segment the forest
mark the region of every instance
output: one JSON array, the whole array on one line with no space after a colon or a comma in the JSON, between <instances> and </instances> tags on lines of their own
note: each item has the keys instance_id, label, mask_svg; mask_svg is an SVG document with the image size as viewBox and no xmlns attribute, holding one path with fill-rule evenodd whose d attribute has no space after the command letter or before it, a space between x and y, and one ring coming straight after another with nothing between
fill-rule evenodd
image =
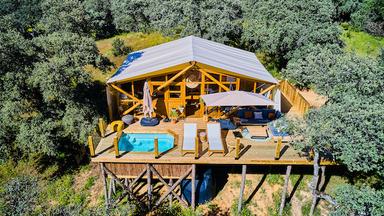
<instances>
[{"instance_id":1,"label":"forest","mask_svg":"<svg viewBox=\"0 0 384 216\"><path fill-rule=\"evenodd\" d=\"M300 89L310 89L327 98L326 104L319 108L310 110L303 119L290 120L290 131L302 137L293 144L298 148L312 147L319 157L331 153L345 169L345 183L336 185L331 195L332 199L336 204L328 210L330 215L384 215L384 107L384 1L379 0L201 0L105 0L0 0L0 215L142 215L130 207L105 210L102 204L89 208L87 199L97 178L93 176L87 179L81 188L72 187L74 175L89 170L89 154L86 141L89 134L96 134L97 118L106 116L105 80L99 79L88 68L106 78L117 66L97 46L97 42L126 34L160 35L148 44L155 44L186 36L193 35L256 53L265 66L276 78L288 80ZM116 39L113 43L114 56L123 56L136 47L125 47L124 42ZM174 208L155 213L161 215L187 215L198 214Z\"/></svg>"}]
</instances>

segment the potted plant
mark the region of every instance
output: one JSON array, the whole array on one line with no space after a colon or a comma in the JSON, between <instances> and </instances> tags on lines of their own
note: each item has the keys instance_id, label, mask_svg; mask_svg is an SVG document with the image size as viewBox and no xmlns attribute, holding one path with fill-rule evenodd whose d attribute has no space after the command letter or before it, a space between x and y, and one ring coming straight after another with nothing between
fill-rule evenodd
<instances>
[{"instance_id":1,"label":"potted plant","mask_svg":"<svg viewBox=\"0 0 384 216\"><path fill-rule=\"evenodd\" d=\"M176 123L179 116L179 115L176 108L172 108L170 114L170 118L171 118L173 123Z\"/></svg>"}]
</instances>

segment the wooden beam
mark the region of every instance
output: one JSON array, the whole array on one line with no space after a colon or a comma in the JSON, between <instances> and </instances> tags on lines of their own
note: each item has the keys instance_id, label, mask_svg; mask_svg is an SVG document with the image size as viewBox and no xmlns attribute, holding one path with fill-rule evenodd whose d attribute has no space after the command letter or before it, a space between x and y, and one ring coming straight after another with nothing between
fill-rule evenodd
<instances>
[{"instance_id":1,"label":"wooden beam","mask_svg":"<svg viewBox=\"0 0 384 216\"><path fill-rule=\"evenodd\" d=\"M285 204L286 200L286 196L288 187L290 172L291 174L292 165L288 165L287 168L285 178L284 186L283 188L281 200L279 212L279 216L282 216L283 215L283 211Z\"/></svg>"},{"instance_id":2,"label":"wooden beam","mask_svg":"<svg viewBox=\"0 0 384 216\"><path fill-rule=\"evenodd\" d=\"M113 88L119 92L125 95L133 100L135 100L137 102L142 103L142 101L134 96L125 91L114 84L110 84L112 88Z\"/></svg>"},{"instance_id":3,"label":"wooden beam","mask_svg":"<svg viewBox=\"0 0 384 216\"><path fill-rule=\"evenodd\" d=\"M193 210L195 210L196 205L195 201L196 203L196 164L192 164L192 179L191 184L192 182L191 189L191 205Z\"/></svg>"},{"instance_id":4,"label":"wooden beam","mask_svg":"<svg viewBox=\"0 0 384 216\"><path fill-rule=\"evenodd\" d=\"M191 68L195 65L195 63L191 63L193 64L185 68L164 83L155 90L154 93L159 91L164 88L168 86L175 80L179 77L184 74Z\"/></svg>"},{"instance_id":5,"label":"wooden beam","mask_svg":"<svg viewBox=\"0 0 384 216\"><path fill-rule=\"evenodd\" d=\"M181 176L179 178L171 188L169 188L167 192L162 195L156 203L155 206L158 206L172 191L180 184L182 180L186 178L191 172L192 171L192 167L189 169Z\"/></svg>"},{"instance_id":6,"label":"wooden beam","mask_svg":"<svg viewBox=\"0 0 384 216\"><path fill-rule=\"evenodd\" d=\"M136 104L132 106L127 110L123 112L123 115L125 115L129 113L139 106L141 103L136 103Z\"/></svg>"},{"instance_id":7,"label":"wooden beam","mask_svg":"<svg viewBox=\"0 0 384 216\"><path fill-rule=\"evenodd\" d=\"M241 183L240 192L238 203L238 207L237 211L239 215L240 214L242 209L242 205L245 185L246 177L246 165L242 165L242 179Z\"/></svg>"},{"instance_id":8,"label":"wooden beam","mask_svg":"<svg viewBox=\"0 0 384 216\"><path fill-rule=\"evenodd\" d=\"M272 85L267 88L261 91L259 94L263 95L264 94L269 91L270 91L276 87L278 86L276 85Z\"/></svg>"},{"instance_id":9,"label":"wooden beam","mask_svg":"<svg viewBox=\"0 0 384 216\"><path fill-rule=\"evenodd\" d=\"M199 71L207 77L218 85L226 91L230 91L230 89L221 83L217 80L211 75L206 71L205 70L200 68Z\"/></svg>"}]
</instances>

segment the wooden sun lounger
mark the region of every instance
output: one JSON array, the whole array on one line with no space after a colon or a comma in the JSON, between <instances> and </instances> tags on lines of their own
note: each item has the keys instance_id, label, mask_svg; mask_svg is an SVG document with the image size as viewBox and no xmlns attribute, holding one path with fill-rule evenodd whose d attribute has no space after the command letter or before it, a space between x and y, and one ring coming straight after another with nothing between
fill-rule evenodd
<instances>
[{"instance_id":1,"label":"wooden sun lounger","mask_svg":"<svg viewBox=\"0 0 384 216\"><path fill-rule=\"evenodd\" d=\"M197 124L195 123L184 123L184 130L183 141L181 149L182 156L183 155L187 153L195 153L196 149L197 131Z\"/></svg>"},{"instance_id":2,"label":"wooden sun lounger","mask_svg":"<svg viewBox=\"0 0 384 216\"><path fill-rule=\"evenodd\" d=\"M207 126L208 147L208 152L211 156L214 153L222 153L224 157L225 153L225 148L223 142L223 140L221 134L221 128L219 123L208 123Z\"/></svg>"}]
</instances>

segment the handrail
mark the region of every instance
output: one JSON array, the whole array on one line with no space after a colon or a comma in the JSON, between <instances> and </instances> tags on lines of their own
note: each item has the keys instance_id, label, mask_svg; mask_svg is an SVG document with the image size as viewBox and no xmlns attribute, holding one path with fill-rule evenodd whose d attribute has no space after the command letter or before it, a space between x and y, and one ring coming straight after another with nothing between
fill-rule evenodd
<instances>
[{"instance_id":1,"label":"handrail","mask_svg":"<svg viewBox=\"0 0 384 216\"><path fill-rule=\"evenodd\" d=\"M308 111L311 106L309 102L301 95L298 89L291 84L286 80L282 80L281 82L280 80L280 90L281 92L297 111L302 115Z\"/></svg>"}]
</instances>

